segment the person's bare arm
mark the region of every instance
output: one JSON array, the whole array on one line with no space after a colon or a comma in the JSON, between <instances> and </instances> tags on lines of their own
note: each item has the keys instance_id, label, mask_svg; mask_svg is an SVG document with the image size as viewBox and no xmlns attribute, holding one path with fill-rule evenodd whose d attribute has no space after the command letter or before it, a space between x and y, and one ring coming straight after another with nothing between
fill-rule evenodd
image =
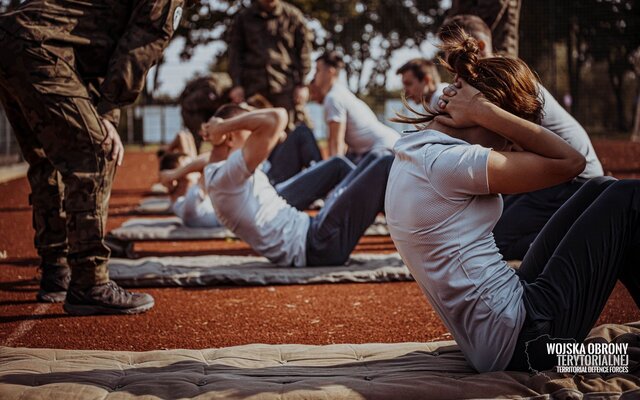
<instances>
[{"instance_id":1,"label":"person's bare arm","mask_svg":"<svg viewBox=\"0 0 640 400\"><path fill-rule=\"evenodd\" d=\"M328 124L328 139L329 157L340 155L341 156L346 154L347 147L345 142L346 130L346 122L330 121Z\"/></svg>"},{"instance_id":2,"label":"person's bare arm","mask_svg":"<svg viewBox=\"0 0 640 400\"><path fill-rule=\"evenodd\" d=\"M204 153L196 158L191 162L183 166L178 167L174 169L160 171L160 182L165 185L168 185L171 181L179 179L191 173L196 172L202 172L204 168L209 162L209 154Z\"/></svg>"},{"instance_id":3,"label":"person's bare arm","mask_svg":"<svg viewBox=\"0 0 640 400\"><path fill-rule=\"evenodd\" d=\"M519 193L532 191L556 185L574 178L584 170L586 163L585 158L561 138L541 126L513 115L486 100L479 91L463 81L454 96L445 96L447 103L444 110L449 114L436 117L436 121L451 127L458 128L478 125L500 135L524 150L517 152L505 152L491 151L488 163L488 178L489 188L492 193Z\"/></svg>"},{"instance_id":4,"label":"person's bare arm","mask_svg":"<svg viewBox=\"0 0 640 400\"><path fill-rule=\"evenodd\" d=\"M197 157L197 149L193 135L189 133L184 131L179 131L176 135L172 141L166 146L165 151L168 152L178 152L183 153L191 157Z\"/></svg>"},{"instance_id":5,"label":"person's bare arm","mask_svg":"<svg viewBox=\"0 0 640 400\"><path fill-rule=\"evenodd\" d=\"M235 131L246 130L252 131L244 145L242 151L245 162L249 171L253 173L259 164L265 161L275 146L285 134L284 130L288 122L288 112L283 108L269 108L253 111L225 120L216 119L209 122L207 126L207 135L212 144L216 147L226 140L225 136Z\"/></svg>"}]
</instances>

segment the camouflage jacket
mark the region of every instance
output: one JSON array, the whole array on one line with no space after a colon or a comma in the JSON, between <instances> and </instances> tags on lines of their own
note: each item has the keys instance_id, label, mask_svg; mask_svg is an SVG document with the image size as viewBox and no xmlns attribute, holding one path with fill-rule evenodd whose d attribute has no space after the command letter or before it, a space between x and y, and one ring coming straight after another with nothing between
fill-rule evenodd
<instances>
[{"instance_id":1,"label":"camouflage jacket","mask_svg":"<svg viewBox=\"0 0 640 400\"><path fill-rule=\"evenodd\" d=\"M35 42L71 66L86 84L85 88L76 88L77 93L61 93L67 95L91 95L100 115L116 124L119 119L119 108L134 102L143 89L147 72L161 57L180 21L184 0L28 0L13 11L0 15L0 28L7 33L25 40Z\"/></svg>"},{"instance_id":2,"label":"camouflage jacket","mask_svg":"<svg viewBox=\"0 0 640 400\"><path fill-rule=\"evenodd\" d=\"M288 3L281 2L273 12L269 13L261 9L256 1L250 7L242 10L235 17L230 35L229 46L229 70L234 86L243 86L248 97L258 92L265 95L291 92L295 86L304 84L305 76L309 73L311 65L312 34L301 11Z\"/></svg>"}]
</instances>

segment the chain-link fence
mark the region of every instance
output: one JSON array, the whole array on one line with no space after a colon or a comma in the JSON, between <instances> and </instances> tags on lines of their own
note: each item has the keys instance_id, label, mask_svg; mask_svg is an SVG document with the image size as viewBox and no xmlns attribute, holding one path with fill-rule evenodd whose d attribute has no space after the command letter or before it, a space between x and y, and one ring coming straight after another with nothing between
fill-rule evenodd
<instances>
[{"instance_id":1,"label":"chain-link fence","mask_svg":"<svg viewBox=\"0 0 640 400\"><path fill-rule=\"evenodd\" d=\"M124 143L134 145L150 145L170 142L181 129L185 129L180 113L180 107L176 105L147 105L127 107L123 109L119 130ZM24 161L11 126L2 108L0 108L0 166L12 165ZM307 107L313 126L314 135L320 140L326 138L326 124L324 120L324 110L321 104L310 103ZM392 123L388 121L398 111L402 111L403 107L399 99L392 99L384 102L383 112L378 113L378 118L386 124L399 131L410 128L406 125Z\"/></svg>"}]
</instances>

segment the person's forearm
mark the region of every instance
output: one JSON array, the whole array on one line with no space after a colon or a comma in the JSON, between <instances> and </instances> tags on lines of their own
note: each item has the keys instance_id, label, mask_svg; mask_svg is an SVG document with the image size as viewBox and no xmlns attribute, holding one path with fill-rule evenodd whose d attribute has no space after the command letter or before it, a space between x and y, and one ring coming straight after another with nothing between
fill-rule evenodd
<instances>
[{"instance_id":1,"label":"person's forearm","mask_svg":"<svg viewBox=\"0 0 640 400\"><path fill-rule=\"evenodd\" d=\"M330 157L335 156L340 156L345 155L346 151L346 145L345 141L346 131L346 126L343 122L331 121L328 124L328 143L329 153Z\"/></svg>"},{"instance_id":2,"label":"person's forearm","mask_svg":"<svg viewBox=\"0 0 640 400\"><path fill-rule=\"evenodd\" d=\"M212 137L212 141L216 144L215 141L219 139L220 136L225 135L234 131L244 130L248 130L253 133L265 134L269 132L275 134L271 128L277 124L277 117L275 109L262 109L243 114L232 118L221 121L215 127L217 139Z\"/></svg>"},{"instance_id":3,"label":"person's forearm","mask_svg":"<svg viewBox=\"0 0 640 400\"><path fill-rule=\"evenodd\" d=\"M574 159L583 158L581 154L574 149L566 142L561 138L540 125L527 121L508 112L491 103L486 102L475 111L477 124L483 127L502 136L524 150L537 154L544 157L555 159Z\"/></svg>"},{"instance_id":4,"label":"person's forearm","mask_svg":"<svg viewBox=\"0 0 640 400\"><path fill-rule=\"evenodd\" d=\"M331 157L336 156L340 156L345 155L346 151L346 146L344 142L339 140L338 139L334 137L330 137L328 141L329 155Z\"/></svg>"}]
</instances>

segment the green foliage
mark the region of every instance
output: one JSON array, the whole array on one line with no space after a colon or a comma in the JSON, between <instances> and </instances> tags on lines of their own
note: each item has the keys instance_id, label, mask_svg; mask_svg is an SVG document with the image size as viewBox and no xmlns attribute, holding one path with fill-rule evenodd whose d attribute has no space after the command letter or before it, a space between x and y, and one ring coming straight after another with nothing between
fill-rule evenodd
<instances>
[{"instance_id":1,"label":"green foliage","mask_svg":"<svg viewBox=\"0 0 640 400\"><path fill-rule=\"evenodd\" d=\"M399 48L416 46L426 39L428 32L436 30L442 20L444 13L439 0L337 0L333 1L319 0L291 0L290 2L302 10L315 29L315 46L318 50L333 49L341 51L345 56L348 66L348 75L356 91L368 90L374 87L384 87L391 54ZM186 21L176 35L187 38L182 57L188 60L196 46L215 40L224 40L227 29L230 25L234 14L243 7L250 6L250 1L232 0L211 2L200 0L199 4L188 11L185 16ZM365 83L362 74L367 59L373 64L373 76ZM223 59L225 54L219 54L217 59Z\"/></svg>"},{"instance_id":2,"label":"green foliage","mask_svg":"<svg viewBox=\"0 0 640 400\"><path fill-rule=\"evenodd\" d=\"M534 66L538 66L543 62L549 62L548 56L552 51L555 44L560 43L565 45L570 90L574 100L572 109L575 113L581 108L582 86L582 76L587 68L594 64L603 62L607 64L608 82L616 99L617 128L623 130L628 125L625 119L622 91L622 85L624 74L634 69L629 57L634 50L640 47L640 11L636 0L567 0L560 2L553 0L537 0L533 2L523 2L521 25L521 43L520 54L523 59Z\"/></svg>"}]
</instances>

